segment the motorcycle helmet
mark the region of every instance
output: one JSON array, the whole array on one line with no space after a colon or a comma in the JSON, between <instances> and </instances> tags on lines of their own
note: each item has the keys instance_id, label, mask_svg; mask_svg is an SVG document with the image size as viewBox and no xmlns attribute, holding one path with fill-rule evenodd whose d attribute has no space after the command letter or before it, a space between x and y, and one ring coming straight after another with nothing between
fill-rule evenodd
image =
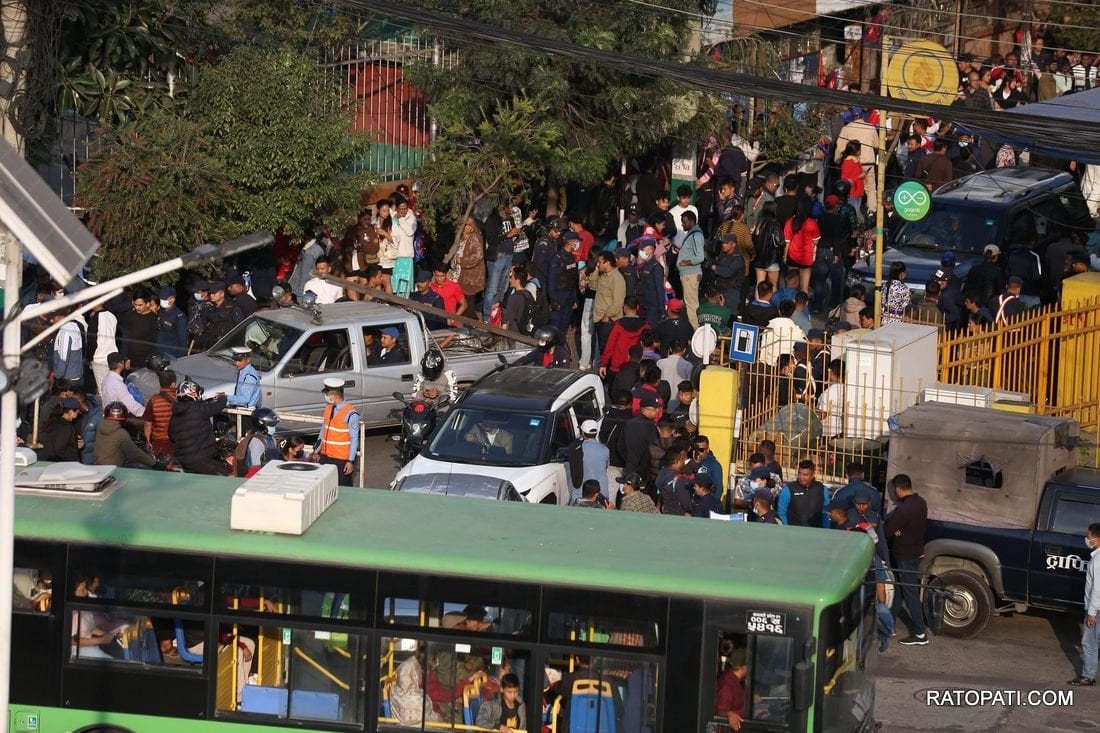
<instances>
[{"instance_id":1,"label":"motorcycle helmet","mask_svg":"<svg viewBox=\"0 0 1100 733\"><path fill-rule=\"evenodd\" d=\"M420 363L421 371L425 380L430 381L436 381L442 373L444 366L444 357L441 351L435 347L431 347L426 352Z\"/></svg>"},{"instance_id":2,"label":"motorcycle helmet","mask_svg":"<svg viewBox=\"0 0 1100 733\"><path fill-rule=\"evenodd\" d=\"M127 409L121 402L115 401L106 405L104 409L104 419L109 421L124 422L129 418L129 413Z\"/></svg>"},{"instance_id":3,"label":"motorcycle helmet","mask_svg":"<svg viewBox=\"0 0 1100 733\"><path fill-rule=\"evenodd\" d=\"M551 349L561 344L561 335L558 328L551 325L539 327L532 336L537 342L540 349L547 350Z\"/></svg>"},{"instance_id":4,"label":"motorcycle helmet","mask_svg":"<svg viewBox=\"0 0 1100 733\"><path fill-rule=\"evenodd\" d=\"M158 354L154 354L149 357L146 362L146 367L151 370L157 372L164 371L169 365L169 360Z\"/></svg>"},{"instance_id":5,"label":"motorcycle helmet","mask_svg":"<svg viewBox=\"0 0 1100 733\"><path fill-rule=\"evenodd\" d=\"M851 183L845 179L838 179L832 186L833 193L846 200L850 196L851 190Z\"/></svg>"},{"instance_id":6,"label":"motorcycle helmet","mask_svg":"<svg viewBox=\"0 0 1100 733\"><path fill-rule=\"evenodd\" d=\"M192 380L186 378L177 386L177 399L182 400L200 401L203 395L203 391L202 387Z\"/></svg>"},{"instance_id":7,"label":"motorcycle helmet","mask_svg":"<svg viewBox=\"0 0 1100 733\"><path fill-rule=\"evenodd\" d=\"M277 413L273 409L261 407L255 409L251 415L252 425L254 430L262 432L277 425L280 419Z\"/></svg>"}]
</instances>

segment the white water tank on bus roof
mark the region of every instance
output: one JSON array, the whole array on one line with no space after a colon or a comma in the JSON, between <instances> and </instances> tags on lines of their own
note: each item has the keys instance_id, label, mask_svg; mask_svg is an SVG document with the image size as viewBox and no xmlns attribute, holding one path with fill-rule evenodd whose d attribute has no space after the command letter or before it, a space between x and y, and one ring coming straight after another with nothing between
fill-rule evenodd
<instances>
[{"instance_id":1,"label":"white water tank on bus roof","mask_svg":"<svg viewBox=\"0 0 1100 733\"><path fill-rule=\"evenodd\" d=\"M337 500L339 491L336 466L294 461L271 461L235 491L231 501L231 529L302 535L319 516Z\"/></svg>"}]
</instances>

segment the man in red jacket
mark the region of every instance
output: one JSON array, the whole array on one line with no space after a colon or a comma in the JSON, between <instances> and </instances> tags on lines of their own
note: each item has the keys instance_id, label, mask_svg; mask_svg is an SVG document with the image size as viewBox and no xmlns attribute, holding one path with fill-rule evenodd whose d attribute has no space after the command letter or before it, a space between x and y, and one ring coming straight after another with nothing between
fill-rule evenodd
<instances>
[{"instance_id":1,"label":"man in red jacket","mask_svg":"<svg viewBox=\"0 0 1100 733\"><path fill-rule=\"evenodd\" d=\"M605 379L613 379L615 374L629 361L629 351L631 347L639 343L642 332L647 326L646 320L638 316L639 302L637 296L627 296L623 302L623 317L615 321L608 338L606 346L601 356L599 375Z\"/></svg>"}]
</instances>

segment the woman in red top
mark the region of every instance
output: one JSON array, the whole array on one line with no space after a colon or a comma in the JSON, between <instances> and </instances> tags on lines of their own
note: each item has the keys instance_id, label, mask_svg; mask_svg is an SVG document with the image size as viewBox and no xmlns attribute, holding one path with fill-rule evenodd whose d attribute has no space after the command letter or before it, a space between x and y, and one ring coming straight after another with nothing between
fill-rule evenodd
<instances>
[{"instance_id":1,"label":"woman in red top","mask_svg":"<svg viewBox=\"0 0 1100 733\"><path fill-rule=\"evenodd\" d=\"M861 219L863 215L862 204L865 193L864 170L861 160L861 143L857 140L850 140L845 147L840 168L840 177L851 184L851 190L849 196L849 202Z\"/></svg>"},{"instance_id":2,"label":"woman in red top","mask_svg":"<svg viewBox=\"0 0 1100 733\"><path fill-rule=\"evenodd\" d=\"M799 290L809 294L811 274L816 256L816 248L821 236L817 223L812 217L813 201L807 197L800 200L797 213L784 226L784 238L787 244L788 261L799 269Z\"/></svg>"}]
</instances>

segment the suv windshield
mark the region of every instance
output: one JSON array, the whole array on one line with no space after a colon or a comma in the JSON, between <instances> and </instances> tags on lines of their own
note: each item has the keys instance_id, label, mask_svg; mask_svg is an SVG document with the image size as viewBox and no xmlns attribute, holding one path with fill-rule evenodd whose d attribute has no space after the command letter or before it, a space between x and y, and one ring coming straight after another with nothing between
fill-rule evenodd
<instances>
[{"instance_id":1,"label":"suv windshield","mask_svg":"<svg viewBox=\"0 0 1100 733\"><path fill-rule=\"evenodd\" d=\"M539 464L545 442L544 437L549 420L547 415L483 410L474 408L461 407L452 410L424 452L427 457L444 462L475 463L505 466L529 466Z\"/></svg>"},{"instance_id":2,"label":"suv windshield","mask_svg":"<svg viewBox=\"0 0 1100 733\"><path fill-rule=\"evenodd\" d=\"M248 346L252 351L251 365L261 372L267 372L280 362L286 352L291 349L303 334L302 330L272 321L258 315L253 315L236 326L211 348L207 354L231 361L231 351L234 346Z\"/></svg>"},{"instance_id":3,"label":"suv windshield","mask_svg":"<svg viewBox=\"0 0 1100 733\"><path fill-rule=\"evenodd\" d=\"M927 250L952 250L980 254L987 243L1001 243L1003 222L996 211L974 207L945 206L941 204L933 209L925 218L918 221L905 223L899 231L893 243L894 247L910 247Z\"/></svg>"}]
</instances>

